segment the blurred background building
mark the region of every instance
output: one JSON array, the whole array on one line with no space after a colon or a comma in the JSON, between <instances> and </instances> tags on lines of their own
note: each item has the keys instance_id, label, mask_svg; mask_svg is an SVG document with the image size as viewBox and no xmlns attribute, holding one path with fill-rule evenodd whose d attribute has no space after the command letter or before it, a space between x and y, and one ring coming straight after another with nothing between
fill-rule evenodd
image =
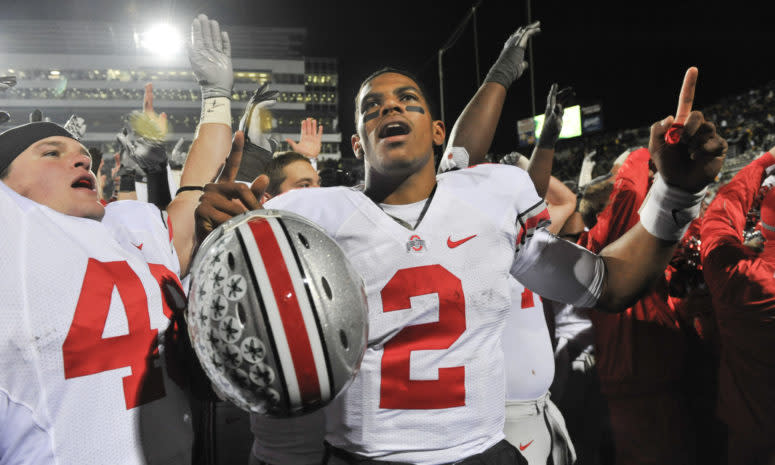
<instances>
[{"instance_id":1,"label":"blurred background building","mask_svg":"<svg viewBox=\"0 0 775 465\"><path fill-rule=\"evenodd\" d=\"M62 124L74 113L85 119L87 126L85 141L86 146L102 146L103 150L113 150L116 133L127 124L126 117L132 110L141 110L145 83L151 82L154 87L154 108L158 113L166 112L171 127L166 142L172 146L181 136L190 143L199 119L201 101L199 87L190 69L185 49L189 26L162 24L144 26L113 22L83 21L0 21L0 75L17 75L18 85L0 95L0 108L11 114L11 120L0 126L0 131L24 123L33 109L40 109L45 119ZM256 87L265 82L280 93L265 124L271 135L287 150L286 137L298 141L301 121L307 117L315 117L324 127L321 159L341 157L338 109L338 76L336 59L305 57L301 52L306 33L304 28L265 28L241 26L226 26L231 40L235 79L232 109L234 128Z\"/></svg>"}]
</instances>

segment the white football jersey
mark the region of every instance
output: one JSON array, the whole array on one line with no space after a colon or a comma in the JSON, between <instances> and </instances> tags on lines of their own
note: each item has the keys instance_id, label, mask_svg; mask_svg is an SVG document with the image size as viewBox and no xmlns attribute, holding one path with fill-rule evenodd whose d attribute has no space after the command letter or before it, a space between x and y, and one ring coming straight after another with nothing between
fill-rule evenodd
<instances>
[{"instance_id":1,"label":"white football jersey","mask_svg":"<svg viewBox=\"0 0 775 465\"><path fill-rule=\"evenodd\" d=\"M358 374L350 387L327 408L327 441L338 447L376 459L424 464L449 463L483 451L503 438L504 410L504 380L501 341L505 319L511 305L510 273L517 249L549 215L525 171L502 165L484 165L439 175L437 189L420 224L413 231L401 225L359 191L342 187L294 190L274 198L264 207L293 211L322 226L340 245L364 279L369 307L369 344ZM529 268L530 255L519 253L515 269Z\"/></svg>"},{"instance_id":2,"label":"white football jersey","mask_svg":"<svg viewBox=\"0 0 775 465\"><path fill-rule=\"evenodd\" d=\"M544 313L543 303L540 297L512 278L511 285L512 306L506 321L502 344L504 355L506 383L506 401L535 400L547 393L554 376L554 356L550 337Z\"/></svg>"},{"instance_id":3,"label":"white football jersey","mask_svg":"<svg viewBox=\"0 0 775 465\"><path fill-rule=\"evenodd\" d=\"M167 373L163 340L171 312L162 294L160 284L178 286L179 263L158 209L152 205L128 201L109 204L103 222L64 215L23 197L0 182L0 218L3 238L0 242L0 426L0 463L99 465L110 464L191 464L192 426L186 397Z\"/></svg>"}]
</instances>

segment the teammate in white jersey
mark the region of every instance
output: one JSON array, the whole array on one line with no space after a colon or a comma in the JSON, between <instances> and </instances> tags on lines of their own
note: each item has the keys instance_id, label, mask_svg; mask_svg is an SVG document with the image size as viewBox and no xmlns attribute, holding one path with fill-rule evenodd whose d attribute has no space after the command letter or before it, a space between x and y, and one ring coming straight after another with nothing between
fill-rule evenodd
<instances>
[{"instance_id":1,"label":"teammate in white jersey","mask_svg":"<svg viewBox=\"0 0 775 465\"><path fill-rule=\"evenodd\" d=\"M507 315L502 341L506 382L505 399L506 411L504 433L507 441L518 448L530 465L546 464L551 454L554 465L575 463L575 451L561 414L548 396L555 370L552 345L545 317L542 299L515 280L511 281L511 310ZM553 84L549 93L545 120L538 143L530 160L518 153L515 161L510 158L501 160L527 171L539 195L546 198L552 223L546 230L556 235L576 204L576 196L557 179L549 176L556 143L562 128L562 117L569 90L558 91L558 84ZM474 97L453 128L453 143L475 149L489 147L498 112L491 111L492 118L470 118L471 113L487 113L484 100ZM457 149L445 155L440 171L464 168L482 162L485 154L481 152L474 152L474 160L469 159L470 155L466 150ZM500 107L506 95L501 92L488 99L486 106ZM485 83L483 93L495 84ZM494 127L483 128L489 121Z\"/></svg>"},{"instance_id":2,"label":"teammate in white jersey","mask_svg":"<svg viewBox=\"0 0 775 465\"><path fill-rule=\"evenodd\" d=\"M0 246L0 428L0 463L51 464L191 464L192 426L188 403L179 385L186 379L170 345L176 335L169 319L186 306L178 277L186 274L195 243L193 214L204 184L213 180L229 151L217 149L230 140L230 126L211 116L220 109L204 104L197 145L192 148L180 180L186 187L167 207L166 222L156 206L131 201L116 202L104 208L97 200L97 180L89 170L91 162L87 150L64 129L52 123L32 123L0 133L0 219L3 237ZM228 36L219 32L217 23L206 22L208 36L218 35L218 42L205 50L201 42L202 31L193 37L199 42L198 52L228 54ZM203 93L211 94L213 82L201 78ZM218 139L220 125L228 134L224 140ZM194 67L200 77L206 70Z\"/></svg>"},{"instance_id":3,"label":"teammate in white jersey","mask_svg":"<svg viewBox=\"0 0 775 465\"><path fill-rule=\"evenodd\" d=\"M0 462L40 464L186 464L191 462L192 429L188 402L181 389L180 367L166 364L172 354L170 320L174 312L181 312L185 302L178 278L181 264L171 242L172 236L156 206L134 202L118 202L106 208L98 202L96 177L89 171L91 159L85 148L64 129L52 123L39 122L21 126L0 134L0 216L4 228L0 249L0 405Z\"/></svg>"}]
</instances>

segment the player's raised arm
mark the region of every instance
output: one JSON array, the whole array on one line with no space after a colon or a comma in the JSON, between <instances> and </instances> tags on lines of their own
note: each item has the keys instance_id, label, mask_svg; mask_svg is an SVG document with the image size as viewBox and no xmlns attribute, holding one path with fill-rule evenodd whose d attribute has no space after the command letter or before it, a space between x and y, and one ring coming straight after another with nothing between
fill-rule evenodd
<instances>
[{"instance_id":1,"label":"player's raised arm","mask_svg":"<svg viewBox=\"0 0 775 465\"><path fill-rule=\"evenodd\" d=\"M682 237L692 220L697 217L706 187L717 176L726 153L727 144L716 132L713 124L704 120L702 113L690 109L697 73L696 68L690 68L684 81L678 115L686 115L684 126L673 125L674 117L670 116L652 125L649 152L660 172L640 210L640 221L621 237L603 249L598 256L539 230L520 253L512 271L519 281L538 294L557 300L611 312L620 311L632 305L648 288L652 281L663 273L673 253L677 241ZM530 266L520 267L520 257L529 257Z\"/></svg>"},{"instance_id":2,"label":"player's raised arm","mask_svg":"<svg viewBox=\"0 0 775 465\"><path fill-rule=\"evenodd\" d=\"M550 89L547 100L544 122L539 138L530 159L527 170L535 186L539 196L545 197L549 186L556 143L559 139L562 128L562 123L565 107L574 94L572 88L568 87L558 90L558 83L553 83Z\"/></svg>"},{"instance_id":3,"label":"player's raised arm","mask_svg":"<svg viewBox=\"0 0 775 465\"><path fill-rule=\"evenodd\" d=\"M501 114L507 91L513 82L521 76L527 67L527 63L524 59L525 52L529 39L540 31L540 22L537 21L526 26L521 27L508 38L500 55L486 76L485 81L465 108L455 123L450 134L448 147L465 147L470 157L470 165L481 163L491 144Z\"/></svg>"},{"instance_id":4,"label":"player's raised arm","mask_svg":"<svg viewBox=\"0 0 775 465\"><path fill-rule=\"evenodd\" d=\"M598 304L601 309L616 309L628 306L646 289L654 278L663 272L671 257L677 241L682 237L692 220L698 216L706 186L713 181L720 170L727 151L727 143L716 131L714 124L705 120L701 112L691 110L698 71L694 66L687 71L682 88L676 117L669 116L663 120L652 125L649 151L658 171L658 175L640 211L640 222L618 240L600 251L608 271L603 293Z\"/></svg>"},{"instance_id":5,"label":"player's raised arm","mask_svg":"<svg viewBox=\"0 0 775 465\"><path fill-rule=\"evenodd\" d=\"M192 41L189 47L189 59L194 73L201 87L202 97L202 113L197 132L182 171L178 192L167 209L173 228L173 241L181 263L181 276L185 275L196 244L194 214L205 186L216 178L230 150L232 134L231 127L231 91L233 83L233 76L230 41L227 33L221 30L217 21L208 19L206 15L200 15L192 21L191 32Z\"/></svg>"}]
</instances>

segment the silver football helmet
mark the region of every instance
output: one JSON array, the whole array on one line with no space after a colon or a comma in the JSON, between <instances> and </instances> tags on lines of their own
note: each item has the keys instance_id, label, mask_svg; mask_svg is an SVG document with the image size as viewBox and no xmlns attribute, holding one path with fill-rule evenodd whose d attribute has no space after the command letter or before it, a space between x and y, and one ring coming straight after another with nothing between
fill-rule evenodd
<instances>
[{"instance_id":1,"label":"silver football helmet","mask_svg":"<svg viewBox=\"0 0 775 465\"><path fill-rule=\"evenodd\" d=\"M215 229L201 245L191 268L192 283L187 314L188 329L193 346L216 391L240 408L252 412L277 417L300 415L317 409L327 404L350 383L359 368L367 343L368 313L363 282L338 245L318 226L296 214L274 210L256 210L233 218Z\"/></svg>"}]
</instances>

